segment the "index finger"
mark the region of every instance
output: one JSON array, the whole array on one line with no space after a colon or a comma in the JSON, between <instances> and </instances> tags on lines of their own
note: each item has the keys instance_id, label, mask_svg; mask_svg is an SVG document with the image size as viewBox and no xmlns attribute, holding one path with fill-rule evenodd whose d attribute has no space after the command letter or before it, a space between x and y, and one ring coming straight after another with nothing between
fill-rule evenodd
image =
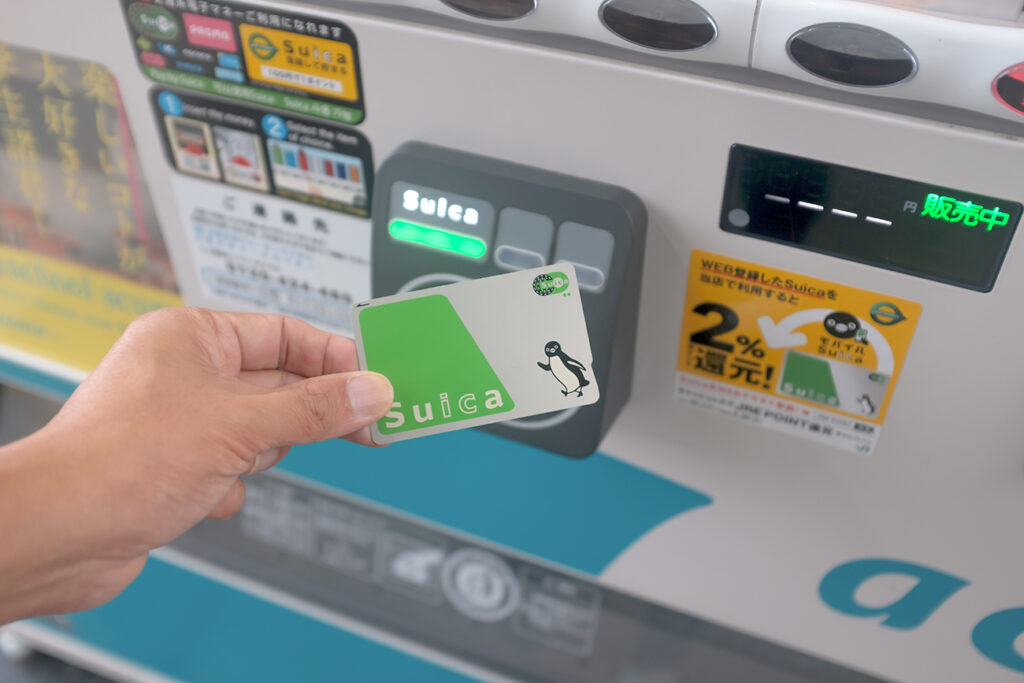
<instances>
[{"instance_id":1,"label":"index finger","mask_svg":"<svg viewBox=\"0 0 1024 683\"><path fill-rule=\"evenodd\" d=\"M277 369L307 377L359 370L355 344L352 339L321 330L303 321L282 315L243 313L219 313L236 340L240 356L239 371Z\"/></svg>"}]
</instances>

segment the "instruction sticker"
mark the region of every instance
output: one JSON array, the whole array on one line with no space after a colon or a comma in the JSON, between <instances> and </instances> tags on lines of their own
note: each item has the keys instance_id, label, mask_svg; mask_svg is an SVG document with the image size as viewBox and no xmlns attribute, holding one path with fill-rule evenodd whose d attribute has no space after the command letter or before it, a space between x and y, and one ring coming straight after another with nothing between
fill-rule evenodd
<instances>
[{"instance_id":1,"label":"instruction sticker","mask_svg":"<svg viewBox=\"0 0 1024 683\"><path fill-rule=\"evenodd\" d=\"M176 174L170 183L184 224L184 232L202 290L216 307L272 312L298 317L333 332L351 334L350 310L352 302L366 298L370 291L370 221L235 187Z\"/></svg>"},{"instance_id":2,"label":"instruction sticker","mask_svg":"<svg viewBox=\"0 0 1024 683\"><path fill-rule=\"evenodd\" d=\"M259 192L272 193L327 209L367 217L369 213L373 166L369 142L355 130L240 106L192 94L156 89L152 93L153 105L162 131L168 157L180 172Z\"/></svg>"},{"instance_id":3,"label":"instruction sticker","mask_svg":"<svg viewBox=\"0 0 1024 683\"><path fill-rule=\"evenodd\" d=\"M248 103L347 124L359 124L365 117L357 44L353 32L342 22L238 3L188 0L123 0L127 22L142 70L151 80L164 85L209 93Z\"/></svg>"},{"instance_id":4,"label":"instruction sticker","mask_svg":"<svg viewBox=\"0 0 1024 683\"><path fill-rule=\"evenodd\" d=\"M575 272L571 263L558 264L385 297L355 305L353 314L360 367L385 374L396 389L392 410L370 428L374 442L380 444L592 404L600 398L593 372L591 349Z\"/></svg>"},{"instance_id":5,"label":"instruction sticker","mask_svg":"<svg viewBox=\"0 0 1024 683\"><path fill-rule=\"evenodd\" d=\"M692 255L677 365L678 374L676 394L677 400L864 455L873 452L922 308L917 303L695 250Z\"/></svg>"}]
</instances>

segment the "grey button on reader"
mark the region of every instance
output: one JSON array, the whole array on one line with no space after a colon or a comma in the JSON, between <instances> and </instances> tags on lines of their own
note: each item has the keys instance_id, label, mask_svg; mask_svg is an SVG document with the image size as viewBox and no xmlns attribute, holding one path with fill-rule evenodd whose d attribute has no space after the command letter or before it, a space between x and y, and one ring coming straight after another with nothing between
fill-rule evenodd
<instances>
[{"instance_id":1,"label":"grey button on reader","mask_svg":"<svg viewBox=\"0 0 1024 683\"><path fill-rule=\"evenodd\" d=\"M556 241L554 261L570 261L576 268L578 283L582 289L597 292L603 291L612 260L615 240L613 235L605 230L573 222L565 222L560 225Z\"/></svg>"},{"instance_id":2,"label":"grey button on reader","mask_svg":"<svg viewBox=\"0 0 1024 683\"><path fill-rule=\"evenodd\" d=\"M500 212L496 240L495 261L502 268L508 270L518 270L539 267L548 263L554 231L554 223L548 216L511 207L506 207Z\"/></svg>"}]
</instances>

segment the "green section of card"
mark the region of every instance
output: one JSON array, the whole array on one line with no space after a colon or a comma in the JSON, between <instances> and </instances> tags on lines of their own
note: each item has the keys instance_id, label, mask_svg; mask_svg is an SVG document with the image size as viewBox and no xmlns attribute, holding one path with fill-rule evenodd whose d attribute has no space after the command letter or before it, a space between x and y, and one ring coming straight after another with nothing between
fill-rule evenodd
<instances>
[{"instance_id":1,"label":"green section of card","mask_svg":"<svg viewBox=\"0 0 1024 683\"><path fill-rule=\"evenodd\" d=\"M514 408L514 402L447 297L442 295L430 296L374 306L359 311L359 329L365 351L367 368L388 376L395 388L395 408L378 423L381 434L390 434L482 417L506 412Z\"/></svg>"},{"instance_id":2,"label":"green section of card","mask_svg":"<svg viewBox=\"0 0 1024 683\"><path fill-rule=\"evenodd\" d=\"M248 103L261 105L348 124L359 124L364 116L363 112L356 109L323 102L304 97L270 91L242 84L230 83L200 75L184 73L143 64L142 68L149 78L159 83L218 95Z\"/></svg>"},{"instance_id":3,"label":"green section of card","mask_svg":"<svg viewBox=\"0 0 1024 683\"><path fill-rule=\"evenodd\" d=\"M829 405L838 405L838 394L829 362L823 359L808 356L800 353L790 352L787 357L781 384L783 392L796 397Z\"/></svg>"}]
</instances>

